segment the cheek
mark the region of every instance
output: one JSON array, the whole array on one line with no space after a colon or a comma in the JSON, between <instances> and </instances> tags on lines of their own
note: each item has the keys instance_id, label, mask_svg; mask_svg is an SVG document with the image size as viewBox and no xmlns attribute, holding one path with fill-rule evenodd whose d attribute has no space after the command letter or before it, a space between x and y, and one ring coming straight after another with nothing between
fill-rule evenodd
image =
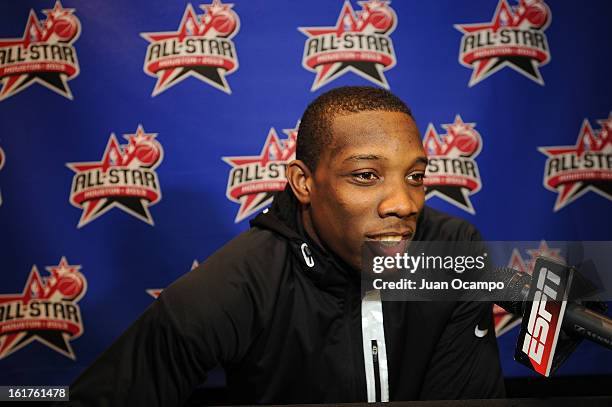
<instances>
[{"instance_id":1,"label":"cheek","mask_svg":"<svg viewBox=\"0 0 612 407\"><path fill-rule=\"evenodd\" d=\"M362 189L353 190L350 195L338 201L338 211L340 219L339 226L345 238L345 245L354 246L363 242L364 235L368 228L368 224L375 222L378 216L377 211L377 197L370 191L366 191Z\"/></svg>"},{"instance_id":2,"label":"cheek","mask_svg":"<svg viewBox=\"0 0 612 407\"><path fill-rule=\"evenodd\" d=\"M419 213L422 208L423 208L425 200L425 189L422 185L421 187L415 187L413 193L412 191L411 196L413 200L419 209Z\"/></svg>"},{"instance_id":3,"label":"cheek","mask_svg":"<svg viewBox=\"0 0 612 407\"><path fill-rule=\"evenodd\" d=\"M323 227L338 237L342 237L341 244L350 242L361 241L363 229L366 222L374 212L372 202L362 191L355 191L354 188L347 188L336 186L331 186L322 192L326 195L321 197L325 203L318 212L318 220Z\"/></svg>"}]
</instances>

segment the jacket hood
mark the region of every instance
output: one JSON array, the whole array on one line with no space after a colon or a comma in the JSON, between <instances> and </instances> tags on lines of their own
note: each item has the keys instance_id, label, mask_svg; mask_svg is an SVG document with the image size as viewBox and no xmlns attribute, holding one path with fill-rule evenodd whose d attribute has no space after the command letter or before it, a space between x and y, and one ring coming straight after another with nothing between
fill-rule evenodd
<instances>
[{"instance_id":1,"label":"jacket hood","mask_svg":"<svg viewBox=\"0 0 612 407\"><path fill-rule=\"evenodd\" d=\"M299 204L288 184L283 191L274 194L272 206L260 214L250 221L250 226L270 230L284 237L289 240L303 241L309 238L303 230L301 219L299 219Z\"/></svg>"},{"instance_id":2,"label":"jacket hood","mask_svg":"<svg viewBox=\"0 0 612 407\"><path fill-rule=\"evenodd\" d=\"M250 221L250 226L272 231L288 241L292 252L297 259L302 271L314 281L317 286L329 291L345 291L348 285L359 285L360 281L359 272L348 265L337 256L319 245L308 235L304 228L299 209L300 204L295 197L289 185L284 190L274 195L273 203L270 209L260 214Z\"/></svg>"}]
</instances>

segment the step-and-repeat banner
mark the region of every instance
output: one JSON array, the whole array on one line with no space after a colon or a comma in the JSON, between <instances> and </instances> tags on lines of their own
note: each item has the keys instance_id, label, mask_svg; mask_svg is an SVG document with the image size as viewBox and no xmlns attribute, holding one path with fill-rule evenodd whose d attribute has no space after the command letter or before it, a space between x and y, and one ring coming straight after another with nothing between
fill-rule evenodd
<instances>
[{"instance_id":1,"label":"step-and-repeat banner","mask_svg":"<svg viewBox=\"0 0 612 407\"><path fill-rule=\"evenodd\" d=\"M269 205L272 192L284 189L286 164L294 157L298 121L306 105L319 94L340 85L372 85L392 90L412 108L431 161L428 171L427 204L466 219L478 226L485 239L540 242L508 251L507 265L529 272L537 255L564 256L552 240L612 240L612 95L611 65L612 3L606 0L583 2L553 0L337 1L164 1L43 0L0 2L0 384L68 384L156 298L163 288L248 227L248 220ZM584 342L556 374L612 374L612 352ZM496 327L506 376L529 375L530 371L512 360L517 334L517 319L496 310ZM222 384L222 376L213 373L210 384Z\"/></svg>"}]
</instances>

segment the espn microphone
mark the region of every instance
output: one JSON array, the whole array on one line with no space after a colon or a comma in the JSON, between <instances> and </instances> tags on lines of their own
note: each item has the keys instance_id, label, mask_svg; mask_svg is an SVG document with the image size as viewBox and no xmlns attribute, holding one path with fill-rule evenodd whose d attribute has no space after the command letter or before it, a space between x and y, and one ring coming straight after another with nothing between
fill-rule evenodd
<instances>
[{"instance_id":1,"label":"espn microphone","mask_svg":"<svg viewBox=\"0 0 612 407\"><path fill-rule=\"evenodd\" d=\"M598 313L574 302L567 302L574 275L574 269L556 261L540 257L535 262L532 276L507 268L498 268L496 280L505 282L506 291L504 297L508 301L495 301L495 303L507 311L516 315L522 315L523 319L515 353L516 360L539 373L548 376L564 361L578 344L577 338L585 338L612 350L612 319Z\"/></svg>"}]
</instances>

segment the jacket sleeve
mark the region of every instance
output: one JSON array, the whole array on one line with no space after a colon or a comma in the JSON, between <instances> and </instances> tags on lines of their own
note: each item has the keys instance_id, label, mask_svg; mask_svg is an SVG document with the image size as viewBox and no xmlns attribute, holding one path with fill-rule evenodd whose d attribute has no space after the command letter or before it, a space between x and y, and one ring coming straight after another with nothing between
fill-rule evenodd
<instances>
[{"instance_id":1,"label":"jacket sleeve","mask_svg":"<svg viewBox=\"0 0 612 407\"><path fill-rule=\"evenodd\" d=\"M194 388L205 380L207 372L216 365L230 363L241 358L246 351L257 326L256 322L253 289L246 283L248 274L245 270L236 270L225 261L212 259L185 275L163 291L161 295L127 331L82 374L70 388L71 406L180 406L191 394Z\"/></svg>"},{"instance_id":2,"label":"jacket sleeve","mask_svg":"<svg viewBox=\"0 0 612 407\"><path fill-rule=\"evenodd\" d=\"M493 304L485 301L457 303L439 340L430 364L422 390L421 399L477 399L505 397L505 390L493 320ZM471 248L481 254L484 249L480 233L472 226L470 225L460 232L459 241L471 241L477 249Z\"/></svg>"},{"instance_id":3,"label":"jacket sleeve","mask_svg":"<svg viewBox=\"0 0 612 407\"><path fill-rule=\"evenodd\" d=\"M499 354L493 325L492 306L489 302L464 302L457 306L439 340L429 366L421 392L420 399L480 399L505 397L505 391L503 378L499 360Z\"/></svg>"}]
</instances>

